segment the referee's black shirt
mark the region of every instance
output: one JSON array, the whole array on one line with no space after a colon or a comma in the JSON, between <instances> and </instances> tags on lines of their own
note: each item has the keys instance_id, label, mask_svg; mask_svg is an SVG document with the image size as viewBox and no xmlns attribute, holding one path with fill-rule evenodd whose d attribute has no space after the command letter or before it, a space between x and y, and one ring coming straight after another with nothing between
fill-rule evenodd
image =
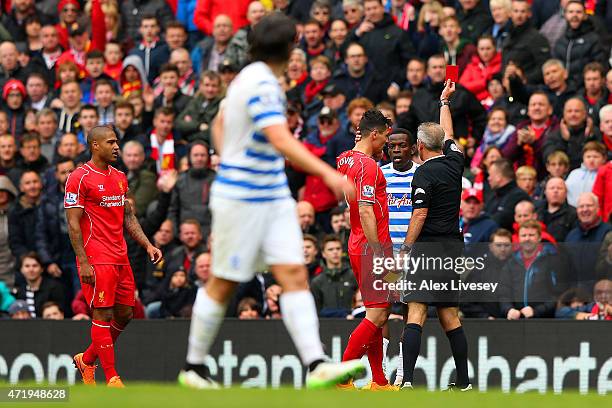
<instances>
[{"instance_id":1,"label":"referee's black shirt","mask_svg":"<svg viewBox=\"0 0 612 408\"><path fill-rule=\"evenodd\" d=\"M462 240L459 228L459 212L461 200L464 159L463 155L453 140L449 139L444 143L443 150L444 155L428 159L416 169L412 183L412 200L413 210L421 208L428 208L428 213L421 232L417 241L436 239L455 239Z\"/></svg>"}]
</instances>

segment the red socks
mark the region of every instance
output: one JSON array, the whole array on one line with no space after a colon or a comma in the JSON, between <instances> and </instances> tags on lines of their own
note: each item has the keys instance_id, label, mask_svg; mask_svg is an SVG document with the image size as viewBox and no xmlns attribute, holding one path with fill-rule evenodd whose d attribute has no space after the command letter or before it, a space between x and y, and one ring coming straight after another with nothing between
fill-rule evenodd
<instances>
[{"instance_id":1,"label":"red socks","mask_svg":"<svg viewBox=\"0 0 612 408\"><path fill-rule=\"evenodd\" d=\"M372 380L379 385L387 385L388 383L383 370L382 365L383 355L383 351L382 328L378 328L367 350L367 355L372 373Z\"/></svg>"},{"instance_id":2,"label":"red socks","mask_svg":"<svg viewBox=\"0 0 612 408\"><path fill-rule=\"evenodd\" d=\"M99 358L106 377L107 382L113 377L117 375L114 365L115 365L113 337L111 335L111 327L110 323L96 320L92 320L91 336L92 340L92 345ZM84 362L88 365L88 360Z\"/></svg>"},{"instance_id":3,"label":"red socks","mask_svg":"<svg viewBox=\"0 0 612 408\"><path fill-rule=\"evenodd\" d=\"M93 365L98 357L93 341L83 355L83 362L88 365ZM126 328L115 321L113 319L110 323L110 330L113 343L114 345L117 339L122 332ZM103 323L106 325L108 323Z\"/></svg>"},{"instance_id":4,"label":"red socks","mask_svg":"<svg viewBox=\"0 0 612 408\"><path fill-rule=\"evenodd\" d=\"M379 329L370 321L364 318L352 333L350 337L345 351L343 357L343 361L346 361L355 359L359 359L366 353L369 346Z\"/></svg>"}]
</instances>

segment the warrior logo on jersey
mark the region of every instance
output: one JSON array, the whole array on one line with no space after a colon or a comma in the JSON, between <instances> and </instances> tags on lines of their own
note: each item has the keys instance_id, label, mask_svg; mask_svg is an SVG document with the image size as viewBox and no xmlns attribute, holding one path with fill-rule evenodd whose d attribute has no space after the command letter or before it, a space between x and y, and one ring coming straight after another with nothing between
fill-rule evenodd
<instances>
[{"instance_id":1,"label":"warrior logo on jersey","mask_svg":"<svg viewBox=\"0 0 612 408\"><path fill-rule=\"evenodd\" d=\"M364 185L362 188L362 195L363 197L367 197L369 198L374 197L375 193L374 187L369 185Z\"/></svg>"}]
</instances>

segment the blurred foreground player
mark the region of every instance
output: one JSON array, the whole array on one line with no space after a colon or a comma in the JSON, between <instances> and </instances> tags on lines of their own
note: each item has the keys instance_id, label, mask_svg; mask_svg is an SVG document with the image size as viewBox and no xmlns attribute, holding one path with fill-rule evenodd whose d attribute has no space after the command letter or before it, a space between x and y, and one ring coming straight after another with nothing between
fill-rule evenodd
<instances>
[{"instance_id":1,"label":"blurred foreground player","mask_svg":"<svg viewBox=\"0 0 612 408\"><path fill-rule=\"evenodd\" d=\"M109 387L124 387L115 369L114 356L114 342L132 318L135 301L135 288L134 279L127 255L127 248L123 233L124 227L132 238L146 250L152 262L157 263L162 259L162 252L152 245L144 234L132 208L126 198L128 184L125 174L109 165L117 160L119 153L118 139L114 131L109 126L97 126L89 133L87 141L93 158L72 172L67 180L64 201L70 237L77 259L77 265L83 293L92 310L91 344L85 352L76 354L73 359L76 368L80 371L84 384L95 385L95 361L99 358Z\"/></svg>"},{"instance_id":2,"label":"blurred foreground player","mask_svg":"<svg viewBox=\"0 0 612 408\"><path fill-rule=\"evenodd\" d=\"M212 229L212 276L204 288L199 289L193 310L186 363L178 378L180 385L196 388L217 388L218 384L211 379L209 371L204 363L225 314L228 302L239 283L250 281L263 264L267 264L283 291L279 301L283 320L303 362L308 368L306 387L311 388L330 386L348 379L366 370L360 361L337 363L326 362L319 334L319 325L314 299L308 287L308 274L304 264L301 232L296 215L296 205L291 196L284 170L286 157L298 167L321 178L336 195L352 194L351 186L332 168L312 155L290 133L285 117L285 97L277 79L283 75L296 35L294 23L285 15L273 14L263 19L252 31L250 55L254 62L242 70L229 87L225 103L213 125L214 145L221 155L219 170L211 191Z\"/></svg>"},{"instance_id":3,"label":"blurred foreground player","mask_svg":"<svg viewBox=\"0 0 612 408\"><path fill-rule=\"evenodd\" d=\"M423 259L429 266L429 260L439 258L455 260L461 257L463 249L463 240L459 230L459 209L462 191L463 155L453 140L453 130L449 99L455 90L455 84L448 79L440 97L440 124L432 123L424 123L419 126L417 133L417 147L419 156L424 162L416 169L412 182L412 198L413 212L404 243L400 249L400 253ZM464 391L472 389L468 376L467 353L467 341L458 316L459 292L451 289L439 291L433 290L422 291L417 282L418 289L404 294L404 300L408 305L408 318L403 334L403 382L402 389L412 389L414 370L420 349L422 329L426 319L428 305L436 306L439 320L448 338L456 366L457 384L450 384L449 389L458 389ZM433 280L438 284L447 284L459 278L454 269L437 268L434 263L433 268L421 267L411 273L411 279Z\"/></svg>"},{"instance_id":4,"label":"blurred foreground player","mask_svg":"<svg viewBox=\"0 0 612 408\"><path fill-rule=\"evenodd\" d=\"M372 373L371 390L391 389L383 370L383 328L388 318L390 305L387 293L374 289L373 259L393 256L392 243L389 231L389 215L387 203L386 180L376 160L380 158L390 130L388 119L378 110L370 110L365 112L359 124L361 137L354 148L341 154L337 159L338 170L353 184L356 190L356 198L347 200L352 220L358 220L351 223L351 232L348 245L349 258L366 307L366 316L352 333L343 356L343 361L358 359L367 354ZM340 388L354 388L350 382L340 385Z\"/></svg>"}]
</instances>

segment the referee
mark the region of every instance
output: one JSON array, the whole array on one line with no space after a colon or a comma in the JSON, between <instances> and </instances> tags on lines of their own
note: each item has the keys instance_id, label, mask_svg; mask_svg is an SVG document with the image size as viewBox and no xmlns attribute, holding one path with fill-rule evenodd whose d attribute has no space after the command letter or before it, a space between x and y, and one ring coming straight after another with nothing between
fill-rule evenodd
<instances>
[{"instance_id":1,"label":"referee","mask_svg":"<svg viewBox=\"0 0 612 408\"><path fill-rule=\"evenodd\" d=\"M424 123L419 126L417 133L417 146L419 157L424 161L415 172L412 184L412 198L413 212L408 231L400 252L421 260L456 259L462 256L463 241L459 231L459 211L462 189L462 177L464 161L463 155L453 140L453 129L449 99L455 90L455 84L448 80L440 98L440 125L433 123ZM408 304L408 316L402 342L404 375L402 389L411 389L415 365L420 349L422 329L426 319L428 305L436 306L440 323L447 334L456 366L457 382L449 384L449 390L456 388L463 391L472 389L468 376L467 357L467 341L458 316L458 292L450 289L451 281L459 278L452 268L446 269L440 264L433 262L424 267L420 267L407 277L416 284L416 288L405 294L404 299ZM431 281L448 286L449 290L423 289L421 283Z\"/></svg>"}]
</instances>

